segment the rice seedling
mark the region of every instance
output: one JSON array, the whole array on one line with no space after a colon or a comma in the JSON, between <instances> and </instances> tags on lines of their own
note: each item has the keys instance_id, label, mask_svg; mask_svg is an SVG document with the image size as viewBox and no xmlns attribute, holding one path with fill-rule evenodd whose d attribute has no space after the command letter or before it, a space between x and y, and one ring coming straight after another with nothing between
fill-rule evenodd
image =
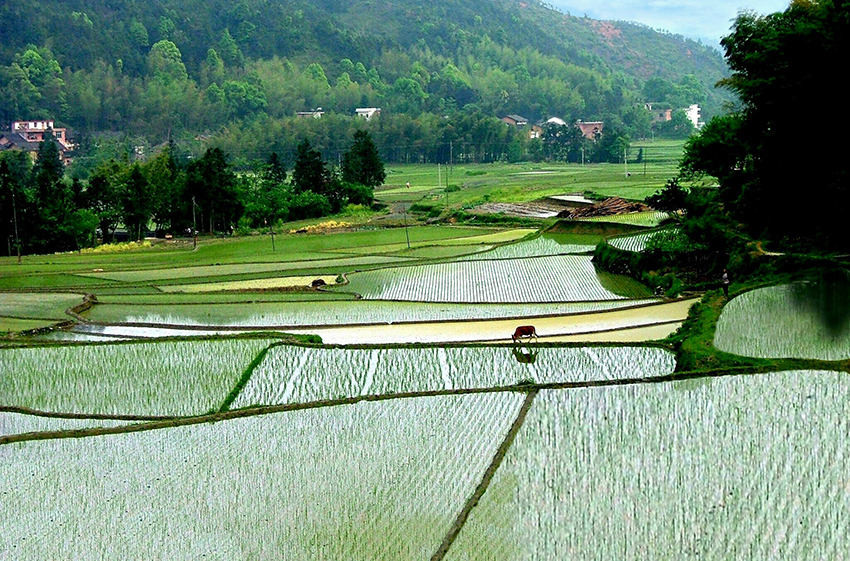
<instances>
[{"instance_id":1,"label":"rice seedling","mask_svg":"<svg viewBox=\"0 0 850 561\"><path fill-rule=\"evenodd\" d=\"M503 259L511 259L581 253L591 252L596 244L561 242L555 235L544 235L529 240L507 245L502 245L491 250L463 257L462 260Z\"/></svg>"},{"instance_id":2,"label":"rice seedling","mask_svg":"<svg viewBox=\"0 0 850 561\"><path fill-rule=\"evenodd\" d=\"M770 287L747 292L734 298L724 307L717 324L714 343L718 349L743 356L765 358L772 357L783 358L788 357L829 360L840 360L850 358L850 307L848 303L848 288L844 283L831 290L810 282Z\"/></svg>"},{"instance_id":3,"label":"rice seedling","mask_svg":"<svg viewBox=\"0 0 850 561\"><path fill-rule=\"evenodd\" d=\"M540 304L475 304L366 301L362 300L327 302L273 302L230 304L209 304L201 306L193 304L145 305L122 305L100 304L85 314L89 321L108 323L158 324L180 326L263 327L280 326L332 326L356 324L487 319L569 314L609 310L653 303L658 299L648 299Z\"/></svg>"},{"instance_id":4,"label":"rice seedling","mask_svg":"<svg viewBox=\"0 0 850 561\"><path fill-rule=\"evenodd\" d=\"M47 328L56 323L55 320L20 319L16 318L4 318L0 317L0 334L5 333L12 333Z\"/></svg>"},{"instance_id":5,"label":"rice seedling","mask_svg":"<svg viewBox=\"0 0 850 561\"><path fill-rule=\"evenodd\" d=\"M649 296L648 289L626 277L617 277L617 293L601 285L589 256L566 255L512 260L466 261L375 270L351 275L348 290L360 293L365 299L401 300L443 302L493 302L514 303L607 300L629 297L636 298Z\"/></svg>"},{"instance_id":6,"label":"rice seedling","mask_svg":"<svg viewBox=\"0 0 850 561\"><path fill-rule=\"evenodd\" d=\"M315 401L341 397L421 391L481 388L512 385L530 379L540 383L575 382L656 376L672 372L675 366L674 354L662 349L651 347L609 347L514 349L505 347L359 349L316 349L285 346L271 348L231 407L235 408Z\"/></svg>"},{"instance_id":7,"label":"rice seedling","mask_svg":"<svg viewBox=\"0 0 850 561\"><path fill-rule=\"evenodd\" d=\"M214 341L173 342L36 348L0 349L0 405L25 407L42 411L93 414L159 415L185 415L200 414L218 407L238 381L254 357L270 343L266 340L222 340Z\"/></svg>"},{"instance_id":8,"label":"rice seedling","mask_svg":"<svg viewBox=\"0 0 850 561\"><path fill-rule=\"evenodd\" d=\"M310 276L293 276L235 281L231 281L163 286L161 290L166 293L174 292L189 293L227 291L270 290L285 288L309 288L314 280L319 279L329 286L335 283L336 275L312 275Z\"/></svg>"},{"instance_id":9,"label":"rice seedling","mask_svg":"<svg viewBox=\"0 0 850 561\"><path fill-rule=\"evenodd\" d=\"M651 211L647 212L640 212L617 215L601 216L578 218L575 220L590 222L607 222L625 224L647 227L656 227L669 217L668 213L661 211Z\"/></svg>"},{"instance_id":10,"label":"rice seedling","mask_svg":"<svg viewBox=\"0 0 850 561\"><path fill-rule=\"evenodd\" d=\"M0 551L19 559L295 559L427 559L436 549L491 460L523 401L521 393L408 399L264 415L211 424L88 438L17 443L0 448Z\"/></svg>"},{"instance_id":11,"label":"rice seedling","mask_svg":"<svg viewBox=\"0 0 850 561\"><path fill-rule=\"evenodd\" d=\"M788 372L622 387L541 392L491 484L446 557L451 560L651 559L841 559L846 553L850 511L847 473L850 385L845 374L824 372Z\"/></svg>"},{"instance_id":12,"label":"rice seedling","mask_svg":"<svg viewBox=\"0 0 850 561\"><path fill-rule=\"evenodd\" d=\"M618 249L626 251L639 252L644 250L648 241L656 232L648 232L630 236L613 238L608 240L608 244Z\"/></svg>"},{"instance_id":13,"label":"rice seedling","mask_svg":"<svg viewBox=\"0 0 850 561\"><path fill-rule=\"evenodd\" d=\"M0 316L9 316L19 319L47 319L60 320L69 319L64 310L82 303L83 294L51 293L41 293L37 294L16 292L17 293L0 293Z\"/></svg>"}]
</instances>

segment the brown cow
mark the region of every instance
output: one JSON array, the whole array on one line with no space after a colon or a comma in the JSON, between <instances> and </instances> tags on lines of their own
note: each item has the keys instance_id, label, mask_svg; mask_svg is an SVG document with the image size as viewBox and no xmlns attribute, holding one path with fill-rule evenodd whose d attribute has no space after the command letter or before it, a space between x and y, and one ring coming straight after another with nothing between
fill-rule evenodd
<instances>
[{"instance_id":1,"label":"brown cow","mask_svg":"<svg viewBox=\"0 0 850 561\"><path fill-rule=\"evenodd\" d=\"M533 336L537 340L537 334L534 325L518 326L512 336L513 343L520 341L524 337L531 339Z\"/></svg>"}]
</instances>

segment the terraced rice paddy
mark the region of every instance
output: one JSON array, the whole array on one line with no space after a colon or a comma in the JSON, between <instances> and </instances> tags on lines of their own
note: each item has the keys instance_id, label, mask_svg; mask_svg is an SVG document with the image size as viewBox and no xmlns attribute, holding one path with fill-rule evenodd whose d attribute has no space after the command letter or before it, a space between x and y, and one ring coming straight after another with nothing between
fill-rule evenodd
<instances>
[{"instance_id":1,"label":"terraced rice paddy","mask_svg":"<svg viewBox=\"0 0 850 561\"><path fill-rule=\"evenodd\" d=\"M166 269L149 269L126 271L111 271L84 273L82 276L110 281L129 282L154 282L203 277L217 277L233 275L258 274L282 271L290 271L321 268L325 270L339 269L344 270L355 267L373 265L383 265L402 262L404 258L385 256L369 256L341 258L329 253L326 259L321 259L268 263L249 263L170 268Z\"/></svg>"},{"instance_id":2,"label":"terraced rice paddy","mask_svg":"<svg viewBox=\"0 0 850 561\"><path fill-rule=\"evenodd\" d=\"M493 342L510 343L510 337L517 325L532 323L536 326L538 335L545 341L558 341L564 336L596 334L606 336L589 340L608 342L620 341L618 333L634 328L665 325L669 327L667 333L655 338L664 338L675 330L675 325L683 321L686 317L693 300L682 300L636 308L628 308L596 313L530 318L516 318L479 321L446 322L399 325L383 325L377 324L357 326L313 327L286 330L294 333L313 334L319 335L326 344L354 345L361 344L399 344L410 343L437 344L471 342Z\"/></svg>"},{"instance_id":3,"label":"terraced rice paddy","mask_svg":"<svg viewBox=\"0 0 850 561\"><path fill-rule=\"evenodd\" d=\"M500 246L488 251L478 253L460 258L464 260L499 259L512 259L592 252L596 244L599 240L597 236L562 235L552 234L548 235L544 234L530 240Z\"/></svg>"},{"instance_id":4,"label":"terraced rice paddy","mask_svg":"<svg viewBox=\"0 0 850 561\"><path fill-rule=\"evenodd\" d=\"M736 354L754 357L791 357L830 360L840 360L850 358L850 286L845 280L831 286L822 280L797 283L754 290L733 298L725 307L718 321L714 342L717 349Z\"/></svg>"},{"instance_id":5,"label":"terraced rice paddy","mask_svg":"<svg viewBox=\"0 0 850 561\"><path fill-rule=\"evenodd\" d=\"M658 376L672 372L676 363L670 351L651 347L611 347L512 349L503 347L392 349L311 349L280 345L269 351L233 404L232 408L316 401L341 397L408 392L498 387L531 380L540 383L554 383L625 379Z\"/></svg>"},{"instance_id":6,"label":"terraced rice paddy","mask_svg":"<svg viewBox=\"0 0 850 561\"><path fill-rule=\"evenodd\" d=\"M327 302L273 302L230 304L136 304L98 304L84 315L89 321L109 323L154 324L180 326L266 327L281 326L328 326L361 324L464 320L572 314L617 309L623 307L644 305L659 302L654 298L573 303L531 304L470 304L366 301L362 300Z\"/></svg>"},{"instance_id":7,"label":"terraced rice paddy","mask_svg":"<svg viewBox=\"0 0 850 561\"><path fill-rule=\"evenodd\" d=\"M634 252L639 252L644 250L648 241L656 232L647 232L644 233L628 236L613 238L608 240L608 244L618 249Z\"/></svg>"},{"instance_id":8,"label":"terraced rice paddy","mask_svg":"<svg viewBox=\"0 0 850 561\"><path fill-rule=\"evenodd\" d=\"M451 248L461 246L463 254L488 248L491 244L496 244L512 242L535 233L537 229L514 229L499 232L441 240L437 241L429 240L407 243L399 243L376 246L355 248L351 249L347 248L343 251L350 253L377 254L384 254L400 252L404 252L405 256L410 256L411 251L433 248Z\"/></svg>"},{"instance_id":9,"label":"terraced rice paddy","mask_svg":"<svg viewBox=\"0 0 850 561\"><path fill-rule=\"evenodd\" d=\"M0 317L10 317L22 319L52 319L61 320L69 318L65 314L65 309L78 305L82 302L83 294L70 293L39 293L0 293Z\"/></svg>"},{"instance_id":10,"label":"terraced rice paddy","mask_svg":"<svg viewBox=\"0 0 850 561\"><path fill-rule=\"evenodd\" d=\"M119 344L38 348L0 349L0 406L14 406L52 412L113 415L196 415L218 409L253 360L270 342L265 340L223 340L216 341L172 342L136 344Z\"/></svg>"},{"instance_id":11,"label":"terraced rice paddy","mask_svg":"<svg viewBox=\"0 0 850 561\"><path fill-rule=\"evenodd\" d=\"M850 380L844 372L807 371L684 378L666 345L557 346L554 341L654 339L667 336L686 316L692 300L660 302L631 280L596 272L576 235L542 236L510 244L526 231L411 229L413 250L398 230L295 237L285 242L292 252L302 243L307 258L241 264L255 240L211 244L203 261L181 256L174 268L155 255L130 256L112 270L80 255L58 275L33 262L33 274L2 282L54 287L56 296L28 295L21 314L12 297L0 296L0 322L55 322L80 298L73 283L93 283L104 296L76 331L53 336L77 338L196 336L192 340L46 345L0 349L0 559L213 559L442 560L657 559L846 559L850 532ZM719 320L716 345L753 356L849 357L850 289L834 280L749 292L732 300ZM322 293L257 292L188 294L161 293L207 280L202 289L257 289L272 274L336 273L380 265L387 268L350 274L352 284L335 288L363 294L365 299L328 301ZM279 331L321 335L327 346L287 345L279 339L196 338L275 328ZM521 324L535 324L540 340L513 346L509 336ZM450 258L496 246L494 250L450 263L420 264L418 258ZM613 240L613 245L635 251L650 233ZM598 236L623 232L623 226L600 225Z\"/></svg>"},{"instance_id":12,"label":"terraced rice paddy","mask_svg":"<svg viewBox=\"0 0 850 561\"><path fill-rule=\"evenodd\" d=\"M165 293L179 292L184 293L196 293L226 291L273 290L285 288L294 288L298 287L305 288L310 287L315 280L321 280L328 285L335 283L336 275L312 275L308 276L278 277L272 278L247 280L174 285L161 287L160 290Z\"/></svg>"},{"instance_id":13,"label":"terraced rice paddy","mask_svg":"<svg viewBox=\"0 0 850 561\"><path fill-rule=\"evenodd\" d=\"M361 294L364 299L442 302L521 303L608 300L622 298L639 298L649 296L647 288L626 277L607 276L607 286L603 287L589 257L569 255L525 259L458 262L375 270L351 275L348 290Z\"/></svg>"},{"instance_id":14,"label":"terraced rice paddy","mask_svg":"<svg viewBox=\"0 0 850 561\"><path fill-rule=\"evenodd\" d=\"M845 436L850 428L850 382L844 373L788 372L684 382L564 391L541 391L502 465L449 552L448 560L653 559L661 560L702 559L846 559L850 509L849 488L850 446Z\"/></svg>"},{"instance_id":15,"label":"terraced rice paddy","mask_svg":"<svg viewBox=\"0 0 850 561\"><path fill-rule=\"evenodd\" d=\"M0 494L5 505L15 505L15 516L3 518L0 551L19 559L282 559L427 559L436 549L478 483L517 414L523 398L515 393L421 398L265 415L212 424L89 438L18 443L0 448Z\"/></svg>"},{"instance_id":16,"label":"terraced rice paddy","mask_svg":"<svg viewBox=\"0 0 850 561\"><path fill-rule=\"evenodd\" d=\"M578 218L575 220L586 222L605 222L634 225L634 226L653 227L659 226L663 221L669 218L669 214L661 211L652 211L648 212L640 212L617 215L601 216Z\"/></svg>"}]
</instances>

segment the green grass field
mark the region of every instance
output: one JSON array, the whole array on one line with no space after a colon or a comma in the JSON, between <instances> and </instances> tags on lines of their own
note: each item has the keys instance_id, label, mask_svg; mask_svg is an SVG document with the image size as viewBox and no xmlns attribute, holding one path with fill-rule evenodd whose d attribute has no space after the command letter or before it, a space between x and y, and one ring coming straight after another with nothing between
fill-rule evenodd
<instances>
[{"instance_id":1,"label":"green grass field","mask_svg":"<svg viewBox=\"0 0 850 561\"><path fill-rule=\"evenodd\" d=\"M601 198L613 196L641 200L664 186L667 180L678 174L677 164L682 155L683 141L654 141L633 143L633 154L643 147L644 163L612 164L517 163L473 164L440 167L440 178L437 165L395 164L387 166L388 175L385 186L376 191L376 198L386 202L404 202L409 204L421 200L433 200L453 208L467 208L486 202L526 202L548 196L574 192L591 194ZM448 185L459 187L457 191L446 193L444 188ZM412 185L409 189L405 186L408 181Z\"/></svg>"}]
</instances>

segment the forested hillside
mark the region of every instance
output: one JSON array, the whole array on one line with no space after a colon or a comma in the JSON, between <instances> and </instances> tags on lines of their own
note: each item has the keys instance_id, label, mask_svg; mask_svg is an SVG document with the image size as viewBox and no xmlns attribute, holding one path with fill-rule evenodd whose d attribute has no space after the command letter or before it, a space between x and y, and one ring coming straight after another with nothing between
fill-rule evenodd
<instances>
[{"instance_id":1,"label":"forested hillside","mask_svg":"<svg viewBox=\"0 0 850 561\"><path fill-rule=\"evenodd\" d=\"M491 0L418 2L413 0L243 0L236 2L220 0L5 0L0 7L0 124L19 119L50 118L77 131L82 157L103 146L104 133L121 133L134 146L157 145L170 138L185 142L200 138L245 161L264 157L273 149L287 155L307 135L322 151L338 152L362 121L352 115L356 107L381 107L382 115L368 126L387 158L439 159L448 143L466 144L483 159L503 156L516 138L498 126L498 117L516 113L533 121L555 116L566 120L605 120L607 129L635 138L650 134L650 122L642 104L649 101L675 109L700 102L706 118L718 112L725 98L712 87L726 72L721 54L700 44L634 24L602 22L561 13L535 1ZM296 122L295 112L322 107L326 117L314 123Z\"/></svg>"}]
</instances>

